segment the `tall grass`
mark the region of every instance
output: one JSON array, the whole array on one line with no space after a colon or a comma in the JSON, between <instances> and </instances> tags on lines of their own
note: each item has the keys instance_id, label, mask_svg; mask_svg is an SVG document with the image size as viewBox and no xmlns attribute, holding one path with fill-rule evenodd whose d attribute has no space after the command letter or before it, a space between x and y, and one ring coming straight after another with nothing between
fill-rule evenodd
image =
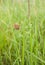
<instances>
[{"instance_id":1,"label":"tall grass","mask_svg":"<svg viewBox=\"0 0 45 65\"><path fill-rule=\"evenodd\" d=\"M14 1L8 0L2 0L0 3L0 65L45 65L45 0L44 1L40 0L42 1L38 0L33 0L35 1L31 0L30 1L30 18L28 19L27 15L28 17L28 5L27 1L24 1L23 3L23 0L21 4L21 2L17 2L13 0ZM13 25L16 23L18 23L20 25L20 29L18 30L15 29Z\"/></svg>"}]
</instances>

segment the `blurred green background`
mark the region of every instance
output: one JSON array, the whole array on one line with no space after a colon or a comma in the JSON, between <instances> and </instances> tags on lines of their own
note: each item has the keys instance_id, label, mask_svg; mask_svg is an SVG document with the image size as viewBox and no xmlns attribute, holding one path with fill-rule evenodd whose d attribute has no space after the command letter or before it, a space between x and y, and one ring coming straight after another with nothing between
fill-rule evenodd
<instances>
[{"instance_id":1,"label":"blurred green background","mask_svg":"<svg viewBox=\"0 0 45 65\"><path fill-rule=\"evenodd\" d=\"M0 65L45 65L45 0L29 0L30 2L30 16L28 19L28 13L29 15L28 8L28 0L0 0ZM18 30L17 31L14 27L14 23L15 25L16 23L20 25L20 29Z\"/></svg>"}]
</instances>

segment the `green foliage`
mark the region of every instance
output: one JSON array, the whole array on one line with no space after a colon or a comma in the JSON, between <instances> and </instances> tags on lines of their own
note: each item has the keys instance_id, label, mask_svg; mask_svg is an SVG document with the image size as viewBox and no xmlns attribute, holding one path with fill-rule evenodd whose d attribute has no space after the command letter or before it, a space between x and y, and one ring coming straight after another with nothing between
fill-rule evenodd
<instances>
[{"instance_id":1,"label":"green foliage","mask_svg":"<svg viewBox=\"0 0 45 65\"><path fill-rule=\"evenodd\" d=\"M28 6L27 8L28 5L26 0L25 2L20 4L16 2L14 2L14 0L13 1L12 3L12 0L3 0L5 1L2 0L2 2L0 2L1 3L0 6L0 65L45 65L45 0L44 1L40 0L42 1L38 0L36 0L34 4L34 1L32 0L33 1L29 0L31 1L30 4L30 17L28 20ZM14 26L12 26L16 23L18 23L20 25L20 29L18 30L14 29Z\"/></svg>"}]
</instances>

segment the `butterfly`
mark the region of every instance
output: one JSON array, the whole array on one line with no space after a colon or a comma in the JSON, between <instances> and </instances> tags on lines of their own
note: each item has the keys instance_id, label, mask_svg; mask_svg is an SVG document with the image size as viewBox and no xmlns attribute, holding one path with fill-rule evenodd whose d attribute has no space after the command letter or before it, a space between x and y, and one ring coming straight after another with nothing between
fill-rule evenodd
<instances>
[{"instance_id":1,"label":"butterfly","mask_svg":"<svg viewBox=\"0 0 45 65\"><path fill-rule=\"evenodd\" d=\"M19 30L20 29L20 25L16 23L14 25L14 29Z\"/></svg>"}]
</instances>

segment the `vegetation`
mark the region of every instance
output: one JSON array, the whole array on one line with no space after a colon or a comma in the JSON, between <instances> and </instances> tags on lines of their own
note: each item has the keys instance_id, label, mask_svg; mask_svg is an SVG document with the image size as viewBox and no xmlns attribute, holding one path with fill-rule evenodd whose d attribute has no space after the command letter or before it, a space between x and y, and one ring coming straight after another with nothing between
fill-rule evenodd
<instances>
[{"instance_id":1,"label":"vegetation","mask_svg":"<svg viewBox=\"0 0 45 65\"><path fill-rule=\"evenodd\" d=\"M30 0L30 16L28 19L28 1L27 0L23 2L17 2L14 0L0 0L0 65L45 65L45 0L40 0L42 1L38 0ZM14 27L14 24L18 24L18 27Z\"/></svg>"}]
</instances>

